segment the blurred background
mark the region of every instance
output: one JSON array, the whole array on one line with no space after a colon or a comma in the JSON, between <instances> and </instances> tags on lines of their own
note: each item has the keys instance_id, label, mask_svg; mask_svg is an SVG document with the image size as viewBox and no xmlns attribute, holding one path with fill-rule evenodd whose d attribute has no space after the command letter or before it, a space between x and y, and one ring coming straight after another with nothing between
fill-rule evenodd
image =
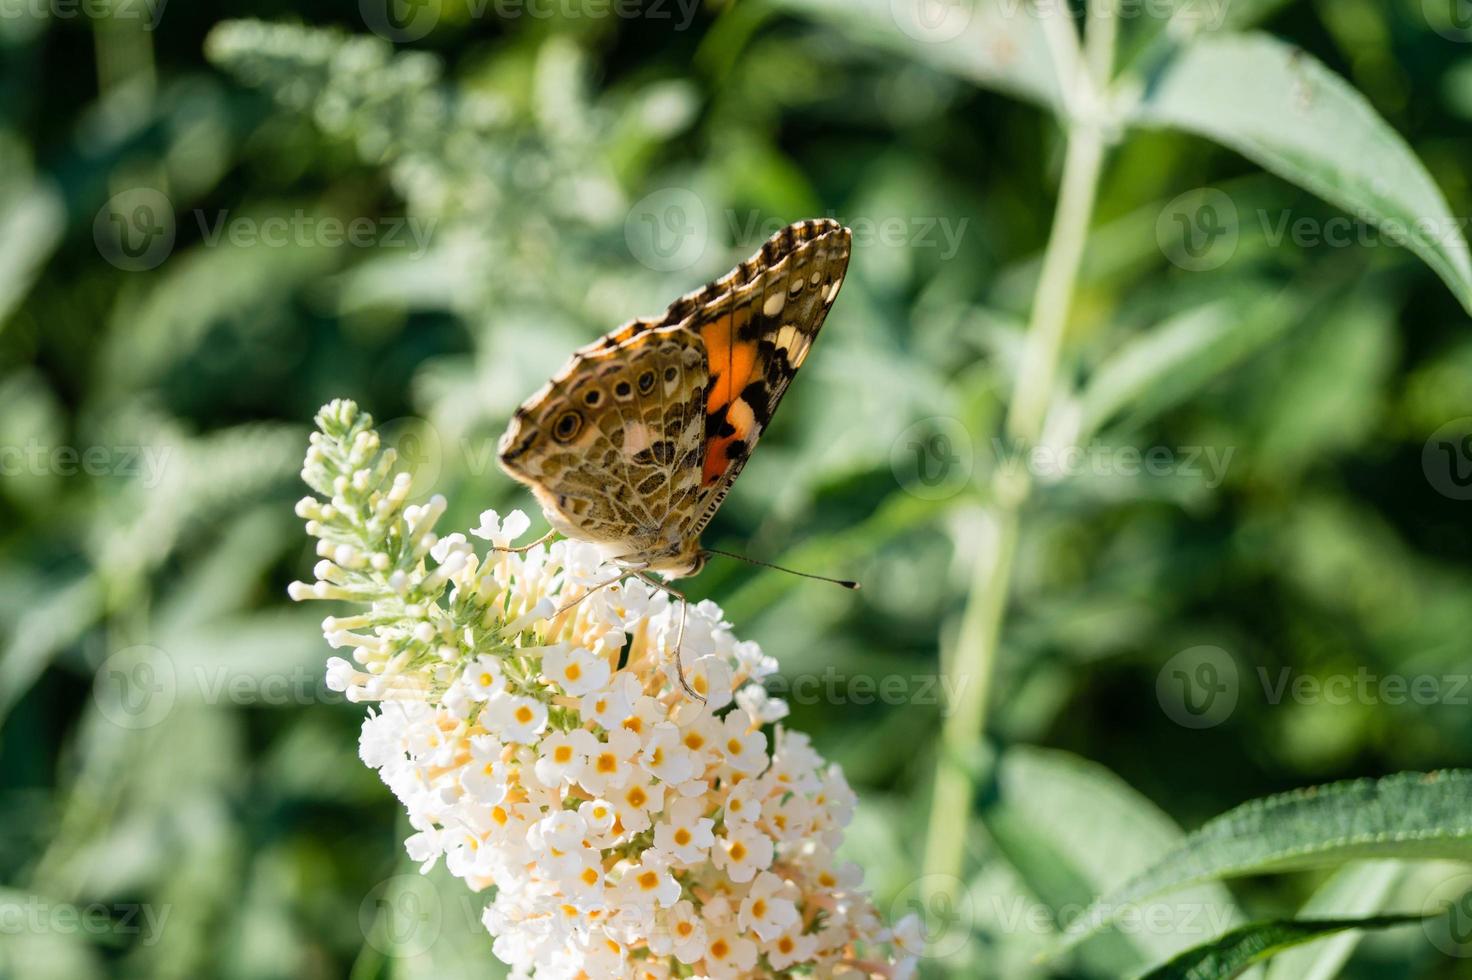
<instances>
[{"instance_id":1,"label":"blurred background","mask_svg":"<svg viewBox=\"0 0 1472 980\"><path fill-rule=\"evenodd\" d=\"M315 560L292 509L312 413L331 397L356 398L415 467L415 492L449 497L445 529L473 526L481 509L535 508L493 463L507 416L577 345L722 273L786 222L830 214L855 229L854 263L820 344L706 542L865 584L857 595L719 560L689 585L781 661L792 721L846 770L862 801L848 844L887 915L910 911L917 897L937 737L948 705L936 666L965 606L1010 378L1057 192L1061 136L1027 52L1000 35L982 65L939 54L951 11L884 2L317 1L9 0L0 3L0 834L0 975L19 977L500 977L474 898L440 871L420 880L403 857L398 805L355 756L362 711L322 685L321 608L291 607L284 592ZM967 833L967 890L921 972L956 977L1115 976L1109 951L1037 965L1053 917L1086 901L1144 859L1106 836L1146 826L1163 841L1248 798L1335 779L1472 764L1472 440L1472 334L1455 296L1406 250L1228 151L1184 134L1133 132L1110 153L1071 321L1066 379L1081 377L1133 338L1173 317L1214 316L1214 339L1152 372L1091 443L1045 477L1026 514L986 727L998 774ZM1415 150L1459 216L1472 207L1472 19L1419 0L1237 4L1240 18L1299 45L1350 81ZM1365 940L1342 972L1346 977L1465 977L1466 961L1410 928ZM1291 876L1233 885L1250 916L1290 914L1317 881ZM1418 907L1439 867L1386 877L1385 898ZM1148 6L1122 25L1121 59L1148 48Z\"/></svg>"}]
</instances>

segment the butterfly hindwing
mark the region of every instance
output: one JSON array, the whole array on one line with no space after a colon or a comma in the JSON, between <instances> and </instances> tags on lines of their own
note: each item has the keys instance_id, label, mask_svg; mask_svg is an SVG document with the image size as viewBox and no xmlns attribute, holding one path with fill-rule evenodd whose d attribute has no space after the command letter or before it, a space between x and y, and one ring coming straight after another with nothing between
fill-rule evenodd
<instances>
[{"instance_id":1,"label":"butterfly hindwing","mask_svg":"<svg viewBox=\"0 0 1472 980\"><path fill-rule=\"evenodd\" d=\"M612 347L597 343L581 349L547 386L518 411L501 442L500 462L512 476L531 487L549 520L561 533L584 540L627 546L631 551L651 547L668 525L672 513L692 510L699 493L698 467L704 436L704 395L707 379L699 340L678 326L643 330Z\"/></svg>"}]
</instances>

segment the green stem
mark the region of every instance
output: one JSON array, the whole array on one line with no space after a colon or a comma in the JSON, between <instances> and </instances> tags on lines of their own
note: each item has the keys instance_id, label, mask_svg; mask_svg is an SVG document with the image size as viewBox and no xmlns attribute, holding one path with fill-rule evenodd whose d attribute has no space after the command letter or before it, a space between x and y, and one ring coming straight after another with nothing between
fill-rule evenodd
<instances>
[{"instance_id":1,"label":"green stem","mask_svg":"<svg viewBox=\"0 0 1472 980\"><path fill-rule=\"evenodd\" d=\"M928 895L948 893L953 900L960 886L971 803L979 776L982 741L998 645L1020 530L1020 512L1031 487L1024 467L1000 466L993 483L994 499L990 509L992 540L977 555L974 575L955 650L947 666L957 697L944 723L935 779L924 863ZM1022 365L1007 418L1007 432L1023 450L1039 441L1056 381L1063 336L1090 223L1104 152L1103 137L1091 122L1070 123L1061 190L1034 300Z\"/></svg>"},{"instance_id":2,"label":"green stem","mask_svg":"<svg viewBox=\"0 0 1472 980\"><path fill-rule=\"evenodd\" d=\"M1089 0L1087 11L1087 29L1085 35L1085 57L1097 92L1106 91L1112 75L1117 32L1117 0Z\"/></svg>"},{"instance_id":3,"label":"green stem","mask_svg":"<svg viewBox=\"0 0 1472 980\"><path fill-rule=\"evenodd\" d=\"M1053 230L1044 256L1021 366L1007 420L1008 435L1023 446L1035 443L1041 436L1048 406L1052 401L1066 321L1086 240L1103 156L1103 140L1099 130L1089 123L1074 122L1070 127L1062 184Z\"/></svg>"}]
</instances>

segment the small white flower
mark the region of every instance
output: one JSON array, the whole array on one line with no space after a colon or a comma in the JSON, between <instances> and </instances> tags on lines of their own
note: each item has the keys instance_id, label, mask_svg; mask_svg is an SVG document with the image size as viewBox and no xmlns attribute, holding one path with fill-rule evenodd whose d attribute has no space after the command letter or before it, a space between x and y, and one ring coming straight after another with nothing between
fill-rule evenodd
<instances>
[{"instance_id":1,"label":"small white flower","mask_svg":"<svg viewBox=\"0 0 1472 980\"><path fill-rule=\"evenodd\" d=\"M639 761L644 770L666 784L680 784L690 780L697 772L696 756L684 746L680 729L670 722L661 722L653 727Z\"/></svg>"},{"instance_id":2,"label":"small white flower","mask_svg":"<svg viewBox=\"0 0 1472 980\"><path fill-rule=\"evenodd\" d=\"M651 814L657 812L663 807L664 787L657 783L650 783L646 777L635 780L612 795L611 800L615 808L619 825L629 834L640 834L651 826Z\"/></svg>"},{"instance_id":3,"label":"small white flower","mask_svg":"<svg viewBox=\"0 0 1472 980\"><path fill-rule=\"evenodd\" d=\"M566 732L555 732L542 740L538 747L539 755L534 767L536 777L543 785L554 788L559 786L578 783L581 779L590 756L598 747L598 741L592 734L581 728Z\"/></svg>"},{"instance_id":4,"label":"small white flower","mask_svg":"<svg viewBox=\"0 0 1472 980\"><path fill-rule=\"evenodd\" d=\"M491 735L475 736L470 741L471 759L461 772L460 783L464 790L482 804L493 806L501 802L507 794L507 768L501 760L503 746Z\"/></svg>"},{"instance_id":5,"label":"small white flower","mask_svg":"<svg viewBox=\"0 0 1472 980\"><path fill-rule=\"evenodd\" d=\"M526 515L518 509L508 514L503 522L495 510L485 510L480 515L480 526L469 532L474 536L488 541L498 547L506 548L529 529L530 521Z\"/></svg>"},{"instance_id":6,"label":"small white flower","mask_svg":"<svg viewBox=\"0 0 1472 980\"><path fill-rule=\"evenodd\" d=\"M745 714L753 725L764 725L776 723L789 715L790 709L786 701L772 697L760 684L747 684L738 689L734 696L738 709Z\"/></svg>"},{"instance_id":7,"label":"small white flower","mask_svg":"<svg viewBox=\"0 0 1472 980\"><path fill-rule=\"evenodd\" d=\"M547 706L539 700L519 695L499 694L488 702L487 710L500 729L503 739L508 742L529 743L534 742L547 723Z\"/></svg>"},{"instance_id":8,"label":"small white flower","mask_svg":"<svg viewBox=\"0 0 1472 980\"><path fill-rule=\"evenodd\" d=\"M704 956L706 936L704 923L689 900L681 900L671 907L664 918L665 928L657 931L650 939L651 949L660 955L673 955L683 964L692 965Z\"/></svg>"},{"instance_id":9,"label":"small white flower","mask_svg":"<svg viewBox=\"0 0 1472 980\"><path fill-rule=\"evenodd\" d=\"M465 535L457 532L440 539L430 550L431 557L437 562L443 564L451 554L458 553L467 550L467 539Z\"/></svg>"},{"instance_id":10,"label":"small white flower","mask_svg":"<svg viewBox=\"0 0 1472 980\"><path fill-rule=\"evenodd\" d=\"M737 934L735 930L728 927L717 931L712 931L708 936L704 957L707 969L712 980L724 980L741 976L755 966L759 948L750 940Z\"/></svg>"},{"instance_id":11,"label":"small white flower","mask_svg":"<svg viewBox=\"0 0 1472 980\"><path fill-rule=\"evenodd\" d=\"M763 944L771 967L777 970L784 970L793 965L811 960L818 947L817 936L802 934L800 919L798 924L784 931L773 940Z\"/></svg>"},{"instance_id":12,"label":"small white flower","mask_svg":"<svg viewBox=\"0 0 1472 980\"><path fill-rule=\"evenodd\" d=\"M682 890L668 867L659 860L657 854L646 852L644 861L632 865L625 870L621 880L619 892L621 898L637 907L647 908L656 905L661 908L671 908L679 899Z\"/></svg>"},{"instance_id":13,"label":"small white flower","mask_svg":"<svg viewBox=\"0 0 1472 980\"><path fill-rule=\"evenodd\" d=\"M648 737L656 725L667 720L668 716L665 706L652 697L641 695L634 700L632 712L620 722L620 727L635 734L642 740Z\"/></svg>"},{"instance_id":14,"label":"small white flower","mask_svg":"<svg viewBox=\"0 0 1472 980\"><path fill-rule=\"evenodd\" d=\"M752 826L727 827L723 836L717 838L717 846L712 853L713 863L726 872L733 882L742 883L751 881L758 872L770 867L774 854L773 840Z\"/></svg>"},{"instance_id":15,"label":"small white flower","mask_svg":"<svg viewBox=\"0 0 1472 980\"><path fill-rule=\"evenodd\" d=\"M579 806L577 811L584 820L590 832L596 835L606 834L612 829L616 816L616 812L612 805L601 799L583 801Z\"/></svg>"},{"instance_id":16,"label":"small white flower","mask_svg":"<svg viewBox=\"0 0 1472 980\"><path fill-rule=\"evenodd\" d=\"M768 871L764 871L757 875L741 905L737 921L743 929L753 931L765 942L769 942L801 921L795 904L789 896L786 883L778 876Z\"/></svg>"},{"instance_id":17,"label":"small white flower","mask_svg":"<svg viewBox=\"0 0 1472 980\"><path fill-rule=\"evenodd\" d=\"M605 729L613 729L621 726L622 722L633 714L633 703L640 697L641 687L638 679L630 672L621 671L614 674L607 688L584 695L580 707L582 717L592 720Z\"/></svg>"},{"instance_id":18,"label":"small white flower","mask_svg":"<svg viewBox=\"0 0 1472 980\"><path fill-rule=\"evenodd\" d=\"M724 819L727 825L731 826L752 823L761 817L761 802L758 793L758 784L751 780L743 780L733 787L725 800Z\"/></svg>"},{"instance_id":19,"label":"small white flower","mask_svg":"<svg viewBox=\"0 0 1472 980\"><path fill-rule=\"evenodd\" d=\"M766 753L766 737L760 729L752 729L745 715L738 712L731 712L724 718L721 736L715 743L723 758L724 764L737 772L748 775L754 775L766 768L768 761Z\"/></svg>"},{"instance_id":20,"label":"small white flower","mask_svg":"<svg viewBox=\"0 0 1472 980\"><path fill-rule=\"evenodd\" d=\"M703 860L715 840L713 832L714 821L703 816L706 801L701 798L676 800L665 809L664 820L655 827L654 845L661 851L670 854L680 864L693 865Z\"/></svg>"},{"instance_id":21,"label":"small white flower","mask_svg":"<svg viewBox=\"0 0 1472 980\"><path fill-rule=\"evenodd\" d=\"M913 956L919 957L925 955L925 925L920 915L912 912L899 920L893 927L893 938L896 946Z\"/></svg>"},{"instance_id":22,"label":"small white flower","mask_svg":"<svg viewBox=\"0 0 1472 980\"><path fill-rule=\"evenodd\" d=\"M627 784L637 770L632 762L641 748L640 738L632 732L621 728L608 732L606 738L590 754L589 761L580 780L581 785L594 795L604 795L605 791L617 790Z\"/></svg>"},{"instance_id":23,"label":"small white flower","mask_svg":"<svg viewBox=\"0 0 1472 980\"><path fill-rule=\"evenodd\" d=\"M564 644L559 644L544 654L542 664L544 673L567 694L577 697L602 690L608 683L611 672L608 662L585 649Z\"/></svg>"},{"instance_id":24,"label":"small white flower","mask_svg":"<svg viewBox=\"0 0 1472 980\"><path fill-rule=\"evenodd\" d=\"M506 690L506 683L500 663L494 658L482 655L476 658L463 672L461 680L471 698L476 701L483 702Z\"/></svg>"},{"instance_id":25,"label":"small white flower","mask_svg":"<svg viewBox=\"0 0 1472 980\"><path fill-rule=\"evenodd\" d=\"M699 658L690 666L687 679L692 688L705 699L705 705L708 711L716 711L731 703L733 697L731 668L724 658L716 655L707 655Z\"/></svg>"}]
</instances>

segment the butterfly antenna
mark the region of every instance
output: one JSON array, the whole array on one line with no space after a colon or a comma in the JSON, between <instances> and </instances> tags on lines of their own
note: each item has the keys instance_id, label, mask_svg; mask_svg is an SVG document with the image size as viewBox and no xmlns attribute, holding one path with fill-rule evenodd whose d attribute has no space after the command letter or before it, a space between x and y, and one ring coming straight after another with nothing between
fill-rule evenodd
<instances>
[{"instance_id":1,"label":"butterfly antenna","mask_svg":"<svg viewBox=\"0 0 1472 980\"><path fill-rule=\"evenodd\" d=\"M709 555L716 555L736 559L747 563L780 571L800 577L831 583L850 590L859 590L861 586L857 581L840 579L799 571L776 564L721 550L706 548L705 553Z\"/></svg>"}]
</instances>

